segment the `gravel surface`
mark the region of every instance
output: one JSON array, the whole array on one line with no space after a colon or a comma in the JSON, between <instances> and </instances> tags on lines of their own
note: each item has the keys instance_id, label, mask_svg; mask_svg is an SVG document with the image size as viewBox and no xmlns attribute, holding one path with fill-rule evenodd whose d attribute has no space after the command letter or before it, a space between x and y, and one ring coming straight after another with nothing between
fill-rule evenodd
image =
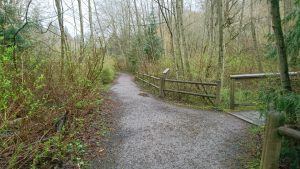
<instances>
[{"instance_id":1,"label":"gravel surface","mask_svg":"<svg viewBox=\"0 0 300 169\"><path fill-rule=\"evenodd\" d=\"M108 143L108 155L99 159L94 162L93 168L118 169L191 169L195 168L204 169L241 169L241 162L240 158L245 155L245 151L239 144L240 140L246 135L247 129L250 125L230 115L223 113L211 111L204 111L180 107L166 103L150 95L141 94L142 92L133 81L132 77L123 73L118 78L116 84L111 88L114 94L113 99L118 100L121 104L115 118L116 130L111 133L111 142Z\"/></svg>"}]
</instances>

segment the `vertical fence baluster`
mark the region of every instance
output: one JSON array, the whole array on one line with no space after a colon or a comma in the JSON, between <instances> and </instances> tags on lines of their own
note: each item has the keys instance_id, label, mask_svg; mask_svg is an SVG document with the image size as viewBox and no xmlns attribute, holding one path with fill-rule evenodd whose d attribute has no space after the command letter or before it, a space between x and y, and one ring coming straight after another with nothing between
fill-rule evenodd
<instances>
[{"instance_id":1,"label":"vertical fence baluster","mask_svg":"<svg viewBox=\"0 0 300 169\"><path fill-rule=\"evenodd\" d=\"M234 109L235 107L235 80L234 79L230 79L230 109Z\"/></svg>"}]
</instances>

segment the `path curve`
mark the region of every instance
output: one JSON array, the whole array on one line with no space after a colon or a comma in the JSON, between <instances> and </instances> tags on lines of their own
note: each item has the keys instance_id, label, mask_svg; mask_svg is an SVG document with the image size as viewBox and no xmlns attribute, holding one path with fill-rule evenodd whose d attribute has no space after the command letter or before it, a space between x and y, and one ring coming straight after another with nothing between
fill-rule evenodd
<instances>
[{"instance_id":1,"label":"path curve","mask_svg":"<svg viewBox=\"0 0 300 169\"><path fill-rule=\"evenodd\" d=\"M133 81L133 78L127 74L121 73L116 82L112 88L114 94L113 99L121 101L119 116L117 119L118 128L113 132L111 150L109 157L98 161L95 168L132 169L192 169L196 168L203 169L228 169L241 168L239 156L245 152L239 146L239 142L243 136L247 133L248 124L230 115L218 112L197 110L180 107L166 103L149 95L149 97L138 95L142 92Z\"/></svg>"}]
</instances>

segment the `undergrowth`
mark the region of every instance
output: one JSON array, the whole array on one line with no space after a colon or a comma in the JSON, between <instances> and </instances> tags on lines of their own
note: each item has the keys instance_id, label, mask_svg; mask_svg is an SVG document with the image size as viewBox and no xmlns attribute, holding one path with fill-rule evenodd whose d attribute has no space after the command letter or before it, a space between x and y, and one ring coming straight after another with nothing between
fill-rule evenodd
<instances>
[{"instance_id":1,"label":"undergrowth","mask_svg":"<svg viewBox=\"0 0 300 169\"><path fill-rule=\"evenodd\" d=\"M282 113L285 118L285 125L293 128L299 130L300 126L300 94L293 92L283 91L279 89L268 87L263 90L260 94L259 107L262 113L270 112L274 111ZM285 137L283 137L280 158L280 169L298 169L300 166L300 147L299 143L295 140Z\"/></svg>"},{"instance_id":2,"label":"undergrowth","mask_svg":"<svg viewBox=\"0 0 300 169\"><path fill-rule=\"evenodd\" d=\"M0 54L0 168L52 168L64 166L66 161L71 161L74 166L82 166L86 165L83 159L85 152L85 144L77 137L85 122L85 118L88 114L98 110L103 100L101 94L104 89L103 83L110 83L114 77L114 61L110 60L105 66L105 70L110 72L108 75L95 73L93 78L87 76L86 72L88 72L84 66L75 67L73 61L66 64L65 74L59 74L59 66L55 59L44 57L31 56L24 60L22 68L15 68L12 56L13 48L7 48L4 53ZM104 76L109 77L103 82ZM94 72L100 72L99 67Z\"/></svg>"}]
</instances>

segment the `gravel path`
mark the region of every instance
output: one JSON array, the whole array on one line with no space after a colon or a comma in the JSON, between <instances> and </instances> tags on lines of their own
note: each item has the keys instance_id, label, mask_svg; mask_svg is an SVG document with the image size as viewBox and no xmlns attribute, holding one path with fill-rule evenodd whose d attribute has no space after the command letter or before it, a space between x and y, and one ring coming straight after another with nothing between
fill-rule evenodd
<instances>
[{"instance_id":1,"label":"gravel path","mask_svg":"<svg viewBox=\"0 0 300 169\"><path fill-rule=\"evenodd\" d=\"M241 163L239 158L245 154L245 151L239 146L239 142L247 132L248 124L230 115L212 111L204 111L184 108L169 104L150 96L149 97L140 95L141 91L133 81L131 76L122 73L118 78L116 84L111 88L114 94L113 99L119 100L121 103L118 114L115 120L118 125L117 129L112 134L108 156L100 159L96 161L93 168L134 169L192 169L196 168L203 169L241 169Z\"/></svg>"}]
</instances>

